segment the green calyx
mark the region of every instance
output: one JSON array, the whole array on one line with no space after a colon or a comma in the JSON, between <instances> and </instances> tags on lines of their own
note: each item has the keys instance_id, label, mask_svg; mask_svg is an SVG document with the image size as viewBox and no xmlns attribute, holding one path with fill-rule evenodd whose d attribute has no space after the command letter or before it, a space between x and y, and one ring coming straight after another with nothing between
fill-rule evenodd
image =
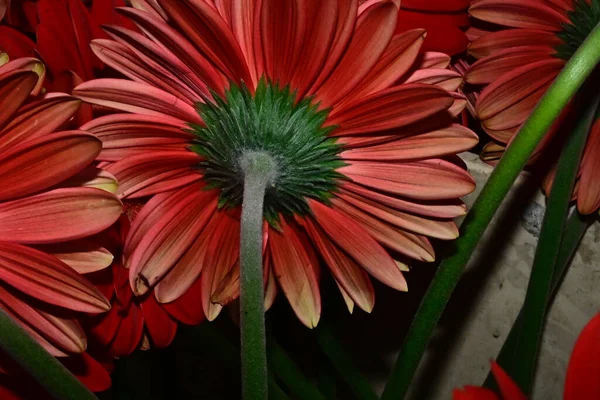
<instances>
[{"instance_id":1,"label":"green calyx","mask_svg":"<svg viewBox=\"0 0 600 400\"><path fill-rule=\"evenodd\" d=\"M223 98L213 93L213 98L196 106L205 126L193 125L191 131L195 136L194 144L190 149L204 158L199 166L209 187L221 189L219 207L238 207L242 201L244 182L243 160L250 154L257 153L268 155L275 163L274 172L265 193L264 208L265 219L274 226L278 226L279 216L307 215L309 211L307 199L314 199L326 203L336 190L343 175L335 170L345 165L339 155L343 147L328 135L336 127L323 127L329 112L321 110L308 97L296 102L296 94L289 87L280 88L261 79L254 94L245 86L232 84Z\"/></svg>"},{"instance_id":2,"label":"green calyx","mask_svg":"<svg viewBox=\"0 0 600 400\"><path fill-rule=\"evenodd\" d=\"M567 13L570 23L563 24L563 30L556 35L564 42L556 47L556 56L565 60L569 60L586 38L600 21L600 0L575 0L573 4L573 10Z\"/></svg>"}]
</instances>

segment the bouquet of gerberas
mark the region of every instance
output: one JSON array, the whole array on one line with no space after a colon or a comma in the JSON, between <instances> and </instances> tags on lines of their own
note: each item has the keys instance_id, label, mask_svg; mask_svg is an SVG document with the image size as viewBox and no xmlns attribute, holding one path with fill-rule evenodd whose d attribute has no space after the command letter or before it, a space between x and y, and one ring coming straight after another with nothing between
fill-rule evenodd
<instances>
[{"instance_id":1,"label":"bouquet of gerberas","mask_svg":"<svg viewBox=\"0 0 600 400\"><path fill-rule=\"evenodd\" d=\"M394 341L402 347L381 399L403 399L430 337L465 266L504 197L523 168L544 172L548 204L523 308L493 369L504 398L516 399L530 393L546 312L583 234L600 204L600 185L595 185L598 94L596 65L600 57L600 2L591 1L247 0L0 0L0 229L0 393L4 399L93 399L100 392L108 398L141 397L280 399L379 398L356 364L356 353L345 350L343 324L333 326L330 310L374 311L376 294L382 307L407 310L405 333ZM580 337L569 370L566 399L600 398L600 391L588 372L599 368L597 316ZM473 149L487 134L496 141L483 147L484 158L505 153L469 213L462 198L475 190L475 182L459 154ZM439 264L416 314L406 304L408 287L426 287L430 278L410 270L426 263ZM496 398L493 389L468 388L454 393L455 399ZM353 332L376 329L359 311L349 323ZM459 230L454 219L467 215ZM237 372L219 384L231 367ZM387 318L384 329L398 324ZM572 200L579 206L568 215Z\"/></svg>"}]
</instances>

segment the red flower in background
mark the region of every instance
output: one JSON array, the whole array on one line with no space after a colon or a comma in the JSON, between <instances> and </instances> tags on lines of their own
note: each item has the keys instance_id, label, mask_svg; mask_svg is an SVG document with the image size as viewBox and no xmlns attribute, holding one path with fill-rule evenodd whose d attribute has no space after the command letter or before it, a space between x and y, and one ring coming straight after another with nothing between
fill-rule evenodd
<instances>
[{"instance_id":1,"label":"red flower in background","mask_svg":"<svg viewBox=\"0 0 600 400\"><path fill-rule=\"evenodd\" d=\"M396 29L397 33L417 28L424 28L428 33L423 45L423 50L441 52L451 55L455 55L465 51L469 42L464 31L469 25L469 20L467 10L469 6L469 0L402 0Z\"/></svg>"},{"instance_id":2,"label":"red flower in background","mask_svg":"<svg viewBox=\"0 0 600 400\"><path fill-rule=\"evenodd\" d=\"M0 25L0 53L5 52L12 58L35 56L41 58L47 69L46 81L43 86L50 91L57 91L70 93L73 87L80 83L100 76L104 65L92 52L89 45L90 40L109 37L99 28L103 24L114 24L135 28L132 24L117 14L115 7L124 6L124 0L94 0L89 10L81 0L26 0L18 1L0 0L0 13L5 12L5 25ZM77 119L77 125L91 119L91 107L83 105Z\"/></svg>"},{"instance_id":3,"label":"red flower in background","mask_svg":"<svg viewBox=\"0 0 600 400\"><path fill-rule=\"evenodd\" d=\"M600 314L597 314L586 326L582 331L575 345L568 365L563 400L591 400L600 399L600 342ZM467 386L462 389L455 389L453 393L453 400L526 400L526 397L515 383L498 364L492 362L491 370L500 390L501 396L489 389L473 386Z\"/></svg>"},{"instance_id":4,"label":"red flower in background","mask_svg":"<svg viewBox=\"0 0 600 400\"><path fill-rule=\"evenodd\" d=\"M150 347L163 348L168 346L174 338L177 328L177 321L190 325L197 325L205 319L202 307L199 279L179 298L173 302L165 304L159 304L153 295L134 297L128 281L128 270L122 266L121 261L115 261L111 268L99 272L90 278L111 302L112 308L108 313L92 317L86 325L89 338L109 351L110 355L114 357L122 357L130 354L139 347L145 348ZM117 225L110 231L107 240L113 242L107 246L115 256L115 260L120 260L125 239L130 228L130 222L124 214Z\"/></svg>"}]
</instances>

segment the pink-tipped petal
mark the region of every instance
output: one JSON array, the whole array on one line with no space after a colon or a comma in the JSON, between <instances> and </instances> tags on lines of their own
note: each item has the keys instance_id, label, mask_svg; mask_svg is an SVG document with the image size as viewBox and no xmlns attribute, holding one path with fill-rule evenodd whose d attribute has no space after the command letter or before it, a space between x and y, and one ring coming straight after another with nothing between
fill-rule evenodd
<instances>
[{"instance_id":1,"label":"pink-tipped petal","mask_svg":"<svg viewBox=\"0 0 600 400\"><path fill-rule=\"evenodd\" d=\"M57 258L81 274L85 274L95 272L101 270L110 266L114 259L113 255L108 250L92 240L86 239L81 239L76 241L37 246L37 248Z\"/></svg>"},{"instance_id":2,"label":"pink-tipped petal","mask_svg":"<svg viewBox=\"0 0 600 400\"><path fill-rule=\"evenodd\" d=\"M151 227L132 253L127 262L130 268L129 277L131 287L136 295L142 295L158 283L175 264L196 239L216 208L216 198L213 192L203 191L201 184L194 184L180 192L180 197L171 210L163 216Z\"/></svg>"},{"instance_id":3,"label":"pink-tipped petal","mask_svg":"<svg viewBox=\"0 0 600 400\"><path fill-rule=\"evenodd\" d=\"M313 266L304 246L293 227L281 221L281 232L270 228L269 237L269 248L271 253L272 267L278 282L296 315L305 326L313 329L318 324L321 312L321 300L318 279Z\"/></svg>"},{"instance_id":4,"label":"pink-tipped petal","mask_svg":"<svg viewBox=\"0 0 600 400\"><path fill-rule=\"evenodd\" d=\"M121 79L96 79L77 86L73 91L73 95L87 102L123 111L155 116L161 116L176 123L177 120L201 124L201 120L193 106L190 105L173 95L148 84Z\"/></svg>"},{"instance_id":5,"label":"pink-tipped petal","mask_svg":"<svg viewBox=\"0 0 600 400\"><path fill-rule=\"evenodd\" d=\"M0 180L5 186L0 195L0 202L28 195L49 188L74 175L92 162L101 150L101 142L93 135L79 131L72 131L46 135L34 140L27 141L12 148L0 152Z\"/></svg>"},{"instance_id":6,"label":"pink-tipped petal","mask_svg":"<svg viewBox=\"0 0 600 400\"><path fill-rule=\"evenodd\" d=\"M40 194L0 204L0 241L34 244L42 244L67 241L81 238L95 234L111 226L120 216L122 209L122 203L112 194L102 190L93 188L62 188Z\"/></svg>"},{"instance_id":7,"label":"pink-tipped petal","mask_svg":"<svg viewBox=\"0 0 600 400\"><path fill-rule=\"evenodd\" d=\"M472 192L476 186L472 177L461 168L447 161L439 159L429 159L429 160L401 163L387 163L354 161L338 170L359 184L378 190L418 200L438 200L458 198Z\"/></svg>"},{"instance_id":8,"label":"pink-tipped petal","mask_svg":"<svg viewBox=\"0 0 600 400\"><path fill-rule=\"evenodd\" d=\"M352 307L346 302L351 313L355 303L363 310L370 313L374 307L375 299L374 289L368 276L364 269L359 266L354 260L350 258L328 238L321 228L310 219L306 219L305 222L309 236L328 266L344 297L347 295L351 300Z\"/></svg>"},{"instance_id":9,"label":"pink-tipped petal","mask_svg":"<svg viewBox=\"0 0 600 400\"><path fill-rule=\"evenodd\" d=\"M565 14L558 11L543 2L536 0L504 0L500 2L496 0L478 0L468 9L471 16L484 21L516 28L539 29L554 32L562 29L562 24L566 24L570 21Z\"/></svg>"},{"instance_id":10,"label":"pink-tipped petal","mask_svg":"<svg viewBox=\"0 0 600 400\"><path fill-rule=\"evenodd\" d=\"M405 279L392 258L360 225L340 211L326 206L312 199L309 203L317 223L329 238L363 268L378 280L391 287L401 291L406 291L407 287Z\"/></svg>"},{"instance_id":11,"label":"pink-tipped petal","mask_svg":"<svg viewBox=\"0 0 600 400\"><path fill-rule=\"evenodd\" d=\"M22 292L42 301L72 310L93 313L98 313L106 311L110 308L110 303L92 284L68 266L52 256L28 247L12 243L0 242L0 278L9 285L16 288Z\"/></svg>"}]
</instances>

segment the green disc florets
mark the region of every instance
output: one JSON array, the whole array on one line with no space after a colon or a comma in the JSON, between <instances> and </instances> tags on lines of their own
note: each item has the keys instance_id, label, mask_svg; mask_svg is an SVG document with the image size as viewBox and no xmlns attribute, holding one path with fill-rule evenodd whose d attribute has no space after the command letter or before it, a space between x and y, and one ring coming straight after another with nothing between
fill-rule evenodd
<instances>
[{"instance_id":1,"label":"green disc florets","mask_svg":"<svg viewBox=\"0 0 600 400\"><path fill-rule=\"evenodd\" d=\"M556 35L564 42L556 47L556 56L565 60L569 60L593 29L600 21L600 0L575 0L573 3L573 10L566 13L570 22L563 25L563 30Z\"/></svg>"},{"instance_id":2,"label":"green disc florets","mask_svg":"<svg viewBox=\"0 0 600 400\"><path fill-rule=\"evenodd\" d=\"M213 94L214 100L198 104L197 108L206 126L193 126L192 131L196 137L192 150L206 159L199 166L209 187L221 189L219 205L229 207L241 205L244 182L240 162L245 154L256 152L268 154L276 162L276 173L266 191L264 206L265 219L276 226L279 214L290 215L305 215L309 212L307 200L311 198L324 202L335 192L342 175L335 170L345 165L339 156L342 147L328 135L335 127L323 127L328 114L307 98L297 101L295 92L261 80L253 95L245 86L231 85L223 98Z\"/></svg>"}]
</instances>

